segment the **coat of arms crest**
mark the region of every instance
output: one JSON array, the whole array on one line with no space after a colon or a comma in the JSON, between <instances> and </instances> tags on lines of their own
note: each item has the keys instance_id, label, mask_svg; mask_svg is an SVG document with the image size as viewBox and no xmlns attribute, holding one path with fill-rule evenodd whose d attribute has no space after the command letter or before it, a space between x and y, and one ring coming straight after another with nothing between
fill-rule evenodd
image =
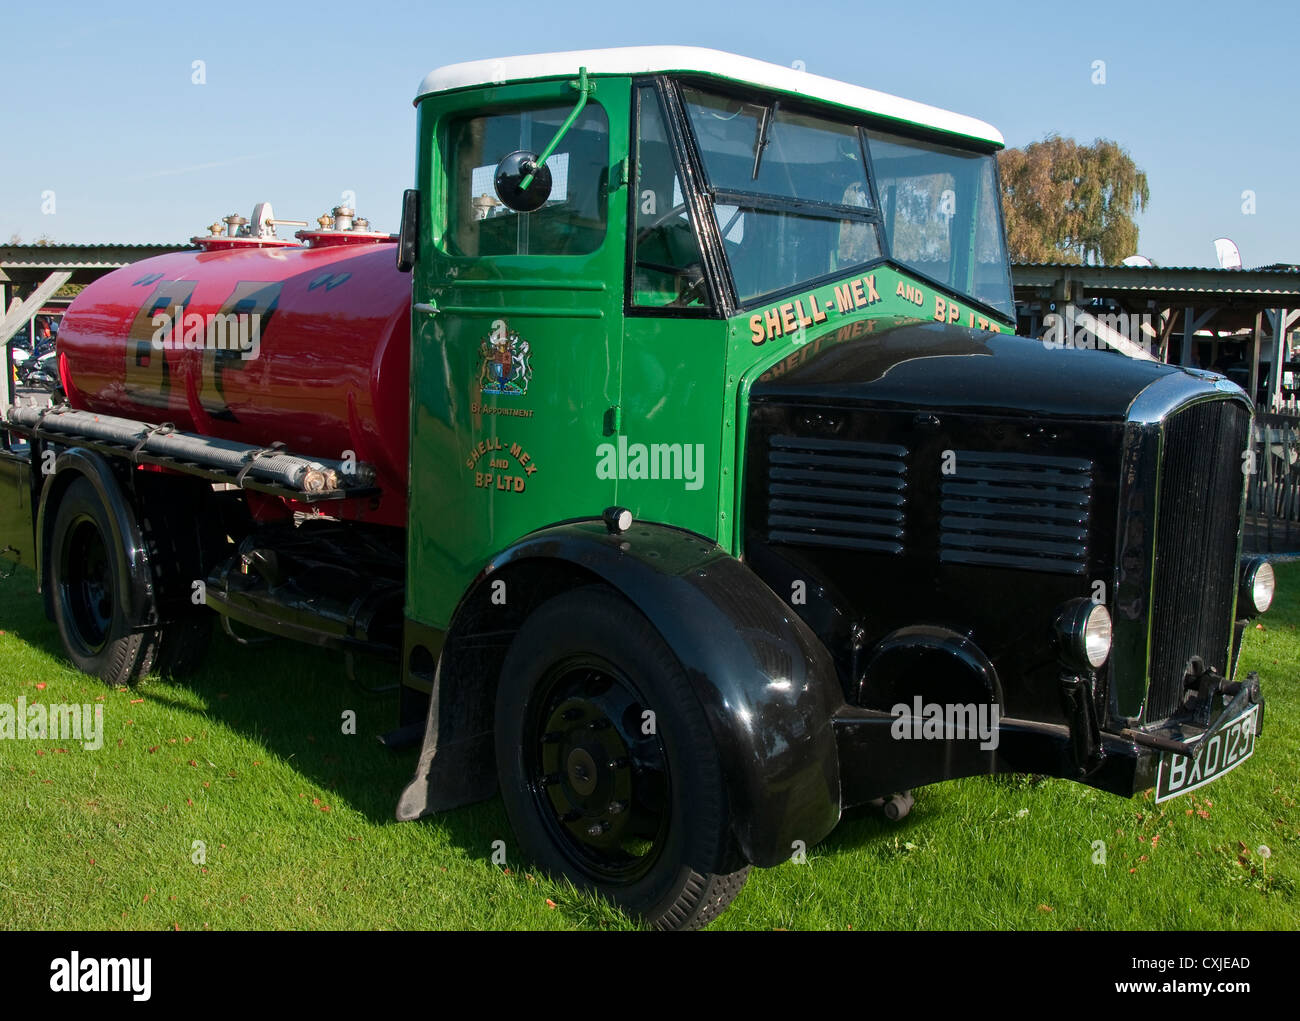
<instances>
[{"instance_id":1,"label":"coat of arms crest","mask_svg":"<svg viewBox=\"0 0 1300 1021\"><path fill-rule=\"evenodd\" d=\"M491 332L482 342L480 351L481 357L479 376L479 385L483 395L503 395L516 396L526 394L531 380L532 372L530 360L531 349L529 343L521 338L518 333L510 329L506 320L498 319L493 322Z\"/></svg>"}]
</instances>

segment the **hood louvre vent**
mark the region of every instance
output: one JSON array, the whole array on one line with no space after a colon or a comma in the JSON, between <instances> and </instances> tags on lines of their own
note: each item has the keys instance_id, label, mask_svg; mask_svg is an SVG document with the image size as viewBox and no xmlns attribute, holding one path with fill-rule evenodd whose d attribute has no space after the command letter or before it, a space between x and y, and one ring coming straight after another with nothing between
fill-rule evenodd
<instances>
[{"instance_id":1,"label":"hood louvre vent","mask_svg":"<svg viewBox=\"0 0 1300 1021\"><path fill-rule=\"evenodd\" d=\"M768 540L774 542L832 547L897 554L903 552L907 448L895 445L823 438L771 436L768 457Z\"/></svg>"},{"instance_id":2,"label":"hood louvre vent","mask_svg":"<svg viewBox=\"0 0 1300 1021\"><path fill-rule=\"evenodd\" d=\"M1093 464L1085 459L977 452L955 450L955 472L941 483L940 560L945 563L970 564L1080 575L1086 573Z\"/></svg>"}]
</instances>

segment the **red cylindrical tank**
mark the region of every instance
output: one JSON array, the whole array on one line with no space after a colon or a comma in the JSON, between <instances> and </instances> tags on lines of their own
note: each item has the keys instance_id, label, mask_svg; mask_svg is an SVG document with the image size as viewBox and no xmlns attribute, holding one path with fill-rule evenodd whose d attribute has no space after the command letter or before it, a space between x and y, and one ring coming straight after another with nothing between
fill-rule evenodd
<instances>
[{"instance_id":1,"label":"red cylindrical tank","mask_svg":"<svg viewBox=\"0 0 1300 1021\"><path fill-rule=\"evenodd\" d=\"M173 253L136 263L107 275L85 288L66 312L57 338L63 382L70 402L77 409L159 423L172 421L178 429L259 445L282 441L291 452L341 460L351 450L357 460L374 465L384 497L360 516L378 523L404 525L408 465L410 276L397 272L392 244L302 246Z\"/></svg>"}]
</instances>

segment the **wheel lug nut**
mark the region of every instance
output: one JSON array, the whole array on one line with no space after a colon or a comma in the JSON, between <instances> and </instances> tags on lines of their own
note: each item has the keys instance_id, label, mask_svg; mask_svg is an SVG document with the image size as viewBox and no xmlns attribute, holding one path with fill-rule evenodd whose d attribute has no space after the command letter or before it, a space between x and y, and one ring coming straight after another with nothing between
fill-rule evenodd
<instances>
[{"instance_id":1,"label":"wheel lug nut","mask_svg":"<svg viewBox=\"0 0 1300 1021\"><path fill-rule=\"evenodd\" d=\"M596 837L601 836L609 830L610 826L608 822L602 821L591 825L587 831L589 836Z\"/></svg>"},{"instance_id":2,"label":"wheel lug nut","mask_svg":"<svg viewBox=\"0 0 1300 1021\"><path fill-rule=\"evenodd\" d=\"M616 815L621 813L627 809L627 802L617 800L610 802L607 808L608 813L612 815Z\"/></svg>"}]
</instances>

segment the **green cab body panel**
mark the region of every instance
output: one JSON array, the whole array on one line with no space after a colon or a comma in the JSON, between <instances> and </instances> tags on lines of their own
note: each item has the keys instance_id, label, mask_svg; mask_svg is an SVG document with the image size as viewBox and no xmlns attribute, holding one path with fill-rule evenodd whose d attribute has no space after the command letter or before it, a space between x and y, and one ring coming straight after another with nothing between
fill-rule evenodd
<instances>
[{"instance_id":1,"label":"green cab body panel","mask_svg":"<svg viewBox=\"0 0 1300 1021\"><path fill-rule=\"evenodd\" d=\"M550 82L471 91L420 103L418 177L424 194L419 260L413 284L411 444L408 618L445 629L460 598L486 560L532 530L565 518L598 515L618 499L615 482L597 478L593 458L620 395L623 355L621 320L626 215L623 191L610 186L609 172L627 148L629 90L626 81L599 79L583 116L604 116L608 124L605 185L606 231L592 251L565 255L505 254L474 257L455 253L453 213L448 196L466 200L465 188L454 189L447 158L456 126L486 109L571 108L576 94L566 82ZM525 374L499 393L487 393L503 360L516 370L526 343ZM422 305L437 306L437 313L420 311Z\"/></svg>"},{"instance_id":2,"label":"green cab body panel","mask_svg":"<svg viewBox=\"0 0 1300 1021\"><path fill-rule=\"evenodd\" d=\"M589 103L550 161L556 179L578 180L583 172L598 175L597 209L588 209L581 223L547 227L550 210L511 215L490 196L495 155L486 139L501 127L491 115L540 110L539 123L520 132L519 148L541 152L555 123L577 100L576 80L503 85L428 96L419 102L417 181L423 195L418 258L413 284L411 441L407 616L421 625L446 631L462 596L485 566L531 532L560 522L598 518L609 506L627 507L636 518L690 530L738 556L745 413L749 388L764 372L778 373L818 351L833 333L836 343L907 321L945 322L1009 333L1009 325L884 261L724 318L626 310L628 232L633 206L632 77L593 77Z\"/></svg>"}]
</instances>

